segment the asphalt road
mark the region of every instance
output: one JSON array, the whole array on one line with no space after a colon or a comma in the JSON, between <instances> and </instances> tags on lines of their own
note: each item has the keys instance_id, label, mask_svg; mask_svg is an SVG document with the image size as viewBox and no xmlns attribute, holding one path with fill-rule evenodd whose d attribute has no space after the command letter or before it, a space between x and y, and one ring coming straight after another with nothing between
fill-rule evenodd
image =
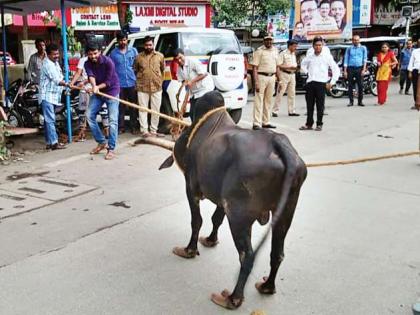
<instances>
[{"instance_id":1,"label":"asphalt road","mask_svg":"<svg viewBox=\"0 0 420 315\"><path fill-rule=\"evenodd\" d=\"M303 188L294 220L286 241L285 258L277 277L277 295L260 296L253 284L269 272L269 241L261 251L246 287L244 304L236 312L226 311L213 304L209 298L211 293L233 288L239 268L238 257L226 222L222 225L219 245L213 249L200 248L201 255L192 260L184 260L171 254L172 247L187 244L190 232L189 208L186 200L183 176L176 167L162 171L156 170L169 153L163 149L146 145L131 147L129 134L121 137L117 160L105 161L102 156L90 157L87 153L94 145L92 141L73 144L66 150L24 156L24 161L0 167L0 195L8 197L0 202L0 314L72 314L250 314L252 310L259 309L271 314L411 314L411 306L420 296L420 160L418 156L355 165L310 169ZM288 117L285 103L280 117L272 119L278 131L286 134L306 162L338 160L416 150L419 143L419 114L411 109L412 97L397 94L398 87L393 83L388 104L383 107L373 106L376 99L369 95L365 99L366 107L346 107L346 99L327 99L327 114L323 132L298 131L306 116ZM210 202L202 202L204 223L201 235L209 233L213 206ZM251 127L252 103L245 108L241 125ZM10 176L25 173L32 174L44 172L40 178L35 176L14 180ZM305 114L304 96L299 94L297 101L298 113ZM253 238L256 242L266 228L255 224Z\"/></svg>"}]
</instances>

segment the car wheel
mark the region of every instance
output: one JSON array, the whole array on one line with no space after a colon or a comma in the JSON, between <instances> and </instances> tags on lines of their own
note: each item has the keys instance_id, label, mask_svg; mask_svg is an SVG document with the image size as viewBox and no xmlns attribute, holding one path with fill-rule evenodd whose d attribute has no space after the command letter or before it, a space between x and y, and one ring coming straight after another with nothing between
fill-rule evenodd
<instances>
[{"instance_id":1,"label":"car wheel","mask_svg":"<svg viewBox=\"0 0 420 315\"><path fill-rule=\"evenodd\" d=\"M174 112L173 111L170 102L169 97L165 92L162 96L162 102L160 112L169 116L174 116ZM161 118L159 120L158 132L164 134L169 134L170 132L171 126L171 122L165 119Z\"/></svg>"},{"instance_id":2,"label":"car wheel","mask_svg":"<svg viewBox=\"0 0 420 315\"><path fill-rule=\"evenodd\" d=\"M238 108L240 109L235 109L227 111L229 112L229 114L235 123L236 124L238 124L241 118L242 114L242 108Z\"/></svg>"}]
</instances>

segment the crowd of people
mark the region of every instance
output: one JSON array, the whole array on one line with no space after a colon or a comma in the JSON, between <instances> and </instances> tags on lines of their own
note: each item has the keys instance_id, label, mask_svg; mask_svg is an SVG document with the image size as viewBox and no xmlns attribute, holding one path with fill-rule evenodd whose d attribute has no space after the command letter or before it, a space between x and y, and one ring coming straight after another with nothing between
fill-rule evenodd
<instances>
[{"instance_id":1,"label":"crowd of people","mask_svg":"<svg viewBox=\"0 0 420 315\"><path fill-rule=\"evenodd\" d=\"M54 44L46 45L42 39L37 39L35 43L37 50L30 58L28 69L31 81L39 86L39 101L45 121L45 136L47 148L52 150L65 149L65 145L59 142L55 122L54 106L60 105L63 89L67 88L80 89L79 102L80 113L87 112L80 115L80 134L84 135L84 131L88 125L98 145L89 153L96 154L106 150L105 159L110 160L114 158L118 135L125 132L126 125L125 118L128 108L129 120L129 127L132 134L139 134L143 137L164 137L158 132L159 116L151 113L150 126L147 113L124 105L113 99L103 96L99 92L131 103L149 107L159 113L162 101L162 90L165 69L164 56L155 50L153 38L147 36L144 40L144 49L139 54L136 48L128 46L128 36L121 31L117 36L118 45L110 52L109 57L102 54L100 48L94 43L89 43L85 49L86 56L80 58L76 72L69 83L65 82L63 74L59 61L59 47ZM175 52L174 62L178 65L177 74L178 80L190 90L191 115L193 118L195 102L207 92L214 90L214 85L204 66L197 60L185 56L183 50L179 49ZM108 114L102 116L103 129L98 125L97 116L105 104ZM81 135L80 141L85 138Z\"/></svg>"},{"instance_id":2,"label":"crowd of people","mask_svg":"<svg viewBox=\"0 0 420 315\"><path fill-rule=\"evenodd\" d=\"M295 110L296 80L296 73L298 66L296 59L296 51L299 44L295 39L289 40L287 44L287 49L279 53L277 49L273 44L273 38L270 34L264 37L264 45L257 49L253 57L253 73L255 84L255 96L253 118L253 130L264 128L277 128L269 122L271 117L277 117L283 95L287 90L288 116L300 116ZM326 93L339 79L340 71L322 37L315 37L312 42L312 46L307 52L300 65L301 71L307 74L305 90L305 96L307 112L307 118L305 124L298 129L303 130L312 130L321 131L323 127L323 121ZM402 50L399 62L387 42L382 43L380 51L376 56L377 64L377 71L376 76L378 97L376 105L381 106L386 105L389 83L392 77L392 70L400 65L400 94L402 94L405 86L405 94L409 95L410 87L413 82L414 105L410 109L418 109L417 92L418 73L420 66L420 46L414 50L412 40L407 40L406 47ZM353 35L352 40L352 45L347 48L344 56L343 69L343 77L348 80L348 87L349 107L354 106L354 93L355 83L357 86L357 105L363 107L363 77L367 70L367 63L368 59L367 48L360 43L359 35ZM315 108L317 113L316 122L313 117ZM276 80L279 85L275 92ZM272 97L276 91L276 98ZM317 127L313 128L315 122Z\"/></svg>"},{"instance_id":3,"label":"crowd of people","mask_svg":"<svg viewBox=\"0 0 420 315\"><path fill-rule=\"evenodd\" d=\"M40 39L36 40L37 52L30 57L28 68L31 80L39 86L39 101L45 121L45 138L48 149L54 150L67 148L64 144L59 143L55 126L54 106L60 105L62 92L66 87L81 89L79 100L79 110L86 113L80 121L81 131L89 126L97 145L90 153L94 155L106 150L105 159L109 160L114 158L118 135L125 132L126 125L125 118L127 111L130 117L128 127L133 134L139 134L144 137L163 137L158 131L159 116L152 114L149 122L147 113L126 106L113 99L102 96L99 92L133 103L148 107L159 113L162 100L162 89L165 68L164 55L154 50L153 38L145 37L143 51L139 54L135 47L129 47L127 35L121 32L117 36L118 45L110 52L109 57L102 54L100 48L94 43L88 44L85 50L86 55L79 60L76 73L70 82L65 82L59 60L59 46L52 44L46 46L44 41ZM295 107L297 59L296 53L299 43L294 39L288 41L286 50L279 53L277 48L273 46L273 37L269 35L264 38L264 44L253 53L253 77L255 84L255 95L253 111L253 129L276 128L270 121L272 117L278 117L283 95L287 92L288 116L300 116ZM341 71L321 37L315 37L300 66L300 70L307 74L305 99L307 110L306 122L298 129L322 131L323 121L326 91L332 88L339 77ZM420 48L414 49L412 40L408 40L398 60L387 43L383 43L377 57L378 70L376 75L378 94L377 105L383 106L387 100L387 93L392 70L400 64L400 93L410 94L410 87L413 86L413 97L416 105L418 74L420 63ZM214 83L202 63L193 58L186 57L182 49L177 49L174 53L174 62L178 65L177 78L190 91L190 117L194 118L194 105L205 93L214 89ZM359 35L353 35L352 44L345 52L343 66L343 75L348 81L349 107L354 105L354 83L358 88L357 106L363 106L363 76L367 69L367 48L361 45ZM108 112L102 118L103 130L99 126L96 118L105 104ZM313 118L316 108L316 122Z\"/></svg>"}]
</instances>

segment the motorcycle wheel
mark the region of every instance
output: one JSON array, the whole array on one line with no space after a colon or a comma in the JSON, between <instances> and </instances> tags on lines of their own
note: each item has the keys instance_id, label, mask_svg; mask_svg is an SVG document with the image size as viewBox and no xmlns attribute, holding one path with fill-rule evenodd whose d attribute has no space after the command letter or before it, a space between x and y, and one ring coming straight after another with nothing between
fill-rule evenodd
<instances>
[{"instance_id":1,"label":"motorcycle wheel","mask_svg":"<svg viewBox=\"0 0 420 315\"><path fill-rule=\"evenodd\" d=\"M14 110L12 110L8 116L8 124L12 127L16 127L14 128L20 127L24 127L24 123L22 118L20 114Z\"/></svg>"},{"instance_id":2,"label":"motorcycle wheel","mask_svg":"<svg viewBox=\"0 0 420 315\"><path fill-rule=\"evenodd\" d=\"M336 90L336 85L332 86L332 87L330 91L331 96L334 98L339 98L343 97L344 93L345 92L337 89Z\"/></svg>"},{"instance_id":3,"label":"motorcycle wheel","mask_svg":"<svg viewBox=\"0 0 420 315\"><path fill-rule=\"evenodd\" d=\"M373 95L375 96L379 95L377 93L377 83L376 81L372 81L370 85L370 90Z\"/></svg>"}]
</instances>

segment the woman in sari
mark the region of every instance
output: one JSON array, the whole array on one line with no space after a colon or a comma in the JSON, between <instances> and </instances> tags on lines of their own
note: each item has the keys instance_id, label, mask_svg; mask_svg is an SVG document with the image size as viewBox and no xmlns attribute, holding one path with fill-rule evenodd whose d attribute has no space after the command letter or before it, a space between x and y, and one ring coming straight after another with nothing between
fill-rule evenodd
<instances>
[{"instance_id":1,"label":"woman in sari","mask_svg":"<svg viewBox=\"0 0 420 315\"><path fill-rule=\"evenodd\" d=\"M377 60L378 68L376 78L377 82L378 98L378 105L385 105L387 98L387 92L392 73L392 69L395 68L398 62L394 54L390 48L388 43L383 43L381 47L381 51L377 54Z\"/></svg>"}]
</instances>

